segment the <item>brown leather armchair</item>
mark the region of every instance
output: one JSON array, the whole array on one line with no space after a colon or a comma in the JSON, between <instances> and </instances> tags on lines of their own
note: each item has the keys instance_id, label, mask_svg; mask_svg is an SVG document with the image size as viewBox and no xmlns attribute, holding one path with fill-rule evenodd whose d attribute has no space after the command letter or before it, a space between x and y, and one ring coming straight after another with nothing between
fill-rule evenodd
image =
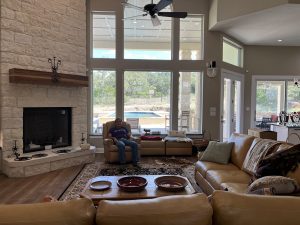
<instances>
[{"instance_id":1,"label":"brown leather armchair","mask_svg":"<svg viewBox=\"0 0 300 225\"><path fill-rule=\"evenodd\" d=\"M108 122L103 124L103 136L104 152L104 156L106 161L110 163L119 162L119 154L117 146L116 146L111 138L109 138L109 131L111 127L113 127L115 122L114 121L110 121ZM132 161L132 155L131 151L130 146L126 146L125 151L126 162L128 162ZM138 138L131 137L131 139L135 141L138 145L139 154L140 156L140 139ZM130 131L131 131L131 125L125 122L122 122L122 126L126 128Z\"/></svg>"}]
</instances>

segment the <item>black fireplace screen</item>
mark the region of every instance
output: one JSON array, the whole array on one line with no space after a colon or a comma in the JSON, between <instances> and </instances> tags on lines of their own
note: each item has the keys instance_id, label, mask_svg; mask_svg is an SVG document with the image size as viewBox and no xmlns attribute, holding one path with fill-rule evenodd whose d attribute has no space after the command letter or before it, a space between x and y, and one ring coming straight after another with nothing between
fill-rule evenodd
<instances>
[{"instance_id":1,"label":"black fireplace screen","mask_svg":"<svg viewBox=\"0 0 300 225\"><path fill-rule=\"evenodd\" d=\"M48 108L24 108L23 113L23 149L24 153L29 152L38 151L46 149L57 148L61 147L70 146L72 142L71 137L72 109L67 107L54 107Z\"/></svg>"}]
</instances>

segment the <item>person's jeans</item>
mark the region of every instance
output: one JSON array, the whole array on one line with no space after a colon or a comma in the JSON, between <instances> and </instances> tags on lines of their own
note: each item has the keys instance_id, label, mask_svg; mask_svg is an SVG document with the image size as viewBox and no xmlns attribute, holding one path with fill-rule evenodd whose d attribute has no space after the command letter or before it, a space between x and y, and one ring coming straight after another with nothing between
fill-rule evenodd
<instances>
[{"instance_id":1,"label":"person's jeans","mask_svg":"<svg viewBox=\"0 0 300 225\"><path fill-rule=\"evenodd\" d=\"M121 164L122 164L126 163L125 152L125 146L129 146L131 147L132 155L132 161L135 165L139 160L138 151L138 146L136 142L123 138L120 138L116 144L118 148L119 154L119 160Z\"/></svg>"}]
</instances>

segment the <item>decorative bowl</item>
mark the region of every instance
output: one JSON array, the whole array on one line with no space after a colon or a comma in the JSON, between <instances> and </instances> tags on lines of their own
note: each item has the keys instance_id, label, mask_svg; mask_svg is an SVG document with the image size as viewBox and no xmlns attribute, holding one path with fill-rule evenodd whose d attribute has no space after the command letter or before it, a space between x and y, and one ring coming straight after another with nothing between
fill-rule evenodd
<instances>
[{"instance_id":1,"label":"decorative bowl","mask_svg":"<svg viewBox=\"0 0 300 225\"><path fill-rule=\"evenodd\" d=\"M25 161L33 159L31 158L33 157L22 156L14 159L16 161Z\"/></svg>"},{"instance_id":2,"label":"decorative bowl","mask_svg":"<svg viewBox=\"0 0 300 225\"><path fill-rule=\"evenodd\" d=\"M100 191L108 189L111 187L112 183L109 181L101 180L103 181L95 181L90 184L90 189L97 191Z\"/></svg>"},{"instance_id":3,"label":"decorative bowl","mask_svg":"<svg viewBox=\"0 0 300 225\"><path fill-rule=\"evenodd\" d=\"M154 181L158 188L165 191L171 191L173 192L178 191L182 191L188 184L187 180L183 177L179 176L163 176L156 178Z\"/></svg>"},{"instance_id":4,"label":"decorative bowl","mask_svg":"<svg viewBox=\"0 0 300 225\"><path fill-rule=\"evenodd\" d=\"M142 177L138 176L128 176L120 178L117 182L117 184L121 190L128 192L136 192L141 191L145 188L148 183L146 179Z\"/></svg>"}]
</instances>

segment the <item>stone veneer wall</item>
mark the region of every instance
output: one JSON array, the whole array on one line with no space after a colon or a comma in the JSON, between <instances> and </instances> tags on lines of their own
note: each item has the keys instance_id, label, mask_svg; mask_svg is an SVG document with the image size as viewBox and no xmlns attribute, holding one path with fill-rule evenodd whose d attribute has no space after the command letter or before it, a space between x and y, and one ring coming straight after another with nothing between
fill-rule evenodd
<instances>
[{"instance_id":1,"label":"stone veneer wall","mask_svg":"<svg viewBox=\"0 0 300 225\"><path fill-rule=\"evenodd\" d=\"M1 146L4 157L11 153L12 142L17 139L18 147L22 149L23 125L23 107L72 107L73 116L72 129L72 146L79 145L82 132L87 133L87 88L54 86L21 84L17 84L9 83L9 77L8 72L10 68L17 68L50 71L50 65L46 59L56 56L62 60L62 64L59 69L59 72L83 75L86 75L86 9L85 0L1 0L1 62L0 60L1 76L0 84L1 92L0 98L1 124Z\"/></svg>"}]
</instances>

